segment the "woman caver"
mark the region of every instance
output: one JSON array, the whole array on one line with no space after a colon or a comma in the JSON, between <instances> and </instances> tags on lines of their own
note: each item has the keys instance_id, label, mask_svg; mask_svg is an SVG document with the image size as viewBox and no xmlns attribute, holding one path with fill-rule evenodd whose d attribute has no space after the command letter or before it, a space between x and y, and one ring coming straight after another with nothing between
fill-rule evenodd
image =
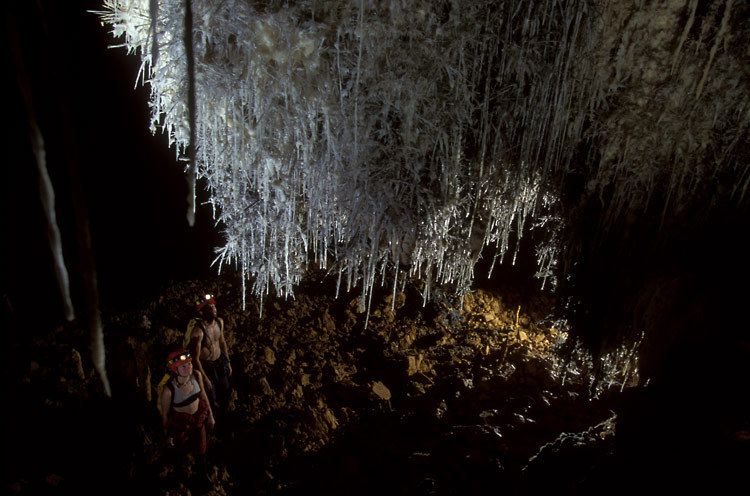
<instances>
[{"instance_id":1,"label":"woman caver","mask_svg":"<svg viewBox=\"0 0 750 496\"><path fill-rule=\"evenodd\" d=\"M172 376L163 389L160 400L162 416L162 423L167 439L168 444L175 447L177 451L183 453L192 452L197 455L204 455L207 448L207 428L214 428L215 422L212 411L207 397L202 374L198 371L193 370L191 354L182 348L169 353L167 366Z\"/></svg>"}]
</instances>

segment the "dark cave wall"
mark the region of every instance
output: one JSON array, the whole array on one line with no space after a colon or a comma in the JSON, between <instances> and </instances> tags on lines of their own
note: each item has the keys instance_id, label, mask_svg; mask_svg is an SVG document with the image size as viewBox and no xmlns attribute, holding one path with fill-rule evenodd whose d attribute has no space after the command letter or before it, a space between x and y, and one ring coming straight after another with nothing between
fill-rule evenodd
<instances>
[{"instance_id":1,"label":"dark cave wall","mask_svg":"<svg viewBox=\"0 0 750 496\"><path fill-rule=\"evenodd\" d=\"M25 88L31 95L34 115L44 139L48 171L55 190L55 206L75 307L82 306L81 268L73 216L73 180L81 188L92 235L92 244L103 305L106 309L141 304L171 279L212 275L210 264L219 237L212 224L210 208L199 206L197 227L189 230L185 217L187 186L163 135L152 136L148 129L147 88L133 86L138 67L136 59L116 56L109 47L114 41L92 11L102 8L97 0L28 2L12 1L4 12L4 23L11 27L3 38L2 49L12 69L6 81L11 95L10 114L17 125L9 126L7 167L3 167L2 229L7 242L2 245L2 286L7 309L44 328L62 322L62 305L56 286L39 197L38 177L28 135L28 112L23 103L13 58L18 58L26 75ZM80 173L78 178L70 177L71 161Z\"/></svg>"},{"instance_id":2,"label":"dark cave wall","mask_svg":"<svg viewBox=\"0 0 750 496\"><path fill-rule=\"evenodd\" d=\"M604 226L605 218L601 211L596 211L569 223L570 248L577 256L568 278L563 280L561 292L571 314L571 326L595 353L605 353L619 346L622 340L632 341L644 333L641 358L642 371L645 377L660 375L662 363L679 343L703 343L720 342L732 347L749 338L742 327L744 293L740 287L750 273L743 261L745 250L743 239L750 225L748 207L741 205L704 207L698 204L668 216L652 211L629 215L611 226Z\"/></svg>"}]
</instances>

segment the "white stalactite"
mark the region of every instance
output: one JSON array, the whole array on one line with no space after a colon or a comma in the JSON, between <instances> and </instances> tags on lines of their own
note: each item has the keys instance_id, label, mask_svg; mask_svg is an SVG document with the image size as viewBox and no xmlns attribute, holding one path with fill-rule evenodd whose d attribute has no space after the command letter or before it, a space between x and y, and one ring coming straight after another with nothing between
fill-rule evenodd
<instances>
[{"instance_id":1,"label":"white stalactite","mask_svg":"<svg viewBox=\"0 0 750 496\"><path fill-rule=\"evenodd\" d=\"M710 66L730 69L738 63L717 49L732 16L729 0L719 29L703 19L700 32L716 32L710 54L685 35L685 17L692 24L695 4L657 4L639 12L638 2L545 1L385 2L293 2L277 9L271 1L261 12L243 0L193 0L196 102L195 153L198 177L206 182L211 203L226 240L216 260L239 264L254 294L262 297L272 286L279 295L290 295L311 261L345 278L347 288L362 283L362 304L368 304L378 271L396 279L421 279L426 297L434 284L452 284L460 294L468 290L483 246L496 246L499 261L510 250L515 261L521 236L536 228L541 279L553 282L562 219L557 212L562 176L574 170L590 178L584 194L599 195L612 214L646 208L652 192L663 178L673 184L678 199L695 179L710 176L700 170L707 140L691 141L693 135L724 134L742 131L729 114L712 126L698 116L722 95L706 71ZM187 74L182 36L183 0L162 0L155 10L148 0L106 0L102 17L130 51L145 60L144 78L151 88L152 130L163 130L182 157L189 143ZM687 107L674 96L693 94L700 78L701 107ZM622 111L609 107L615 99L633 104ZM692 119L663 121L660 115L692 115ZM654 36L667 37L659 50L649 46ZM598 148L584 158L577 154L584 145ZM686 77L697 66L706 68L702 76ZM152 39L158 39L158 60L152 55ZM714 167L738 167L727 159Z\"/></svg>"}]
</instances>

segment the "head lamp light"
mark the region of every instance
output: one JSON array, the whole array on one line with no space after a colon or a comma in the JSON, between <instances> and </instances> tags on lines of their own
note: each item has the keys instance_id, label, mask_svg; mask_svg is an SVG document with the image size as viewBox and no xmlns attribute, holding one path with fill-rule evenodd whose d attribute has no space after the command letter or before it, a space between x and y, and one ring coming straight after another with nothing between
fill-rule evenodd
<instances>
[{"instance_id":1,"label":"head lamp light","mask_svg":"<svg viewBox=\"0 0 750 496\"><path fill-rule=\"evenodd\" d=\"M196 308L199 310L208 305L216 305L214 294L206 294L196 300Z\"/></svg>"},{"instance_id":2,"label":"head lamp light","mask_svg":"<svg viewBox=\"0 0 750 496\"><path fill-rule=\"evenodd\" d=\"M185 361L191 360L191 354L189 353L184 353L180 355L175 357L170 360L170 363L184 362Z\"/></svg>"},{"instance_id":3,"label":"head lamp light","mask_svg":"<svg viewBox=\"0 0 750 496\"><path fill-rule=\"evenodd\" d=\"M185 364L192 363L191 353L184 349L180 349L174 351L170 353L167 359L167 366L173 373L177 373L179 367Z\"/></svg>"}]
</instances>

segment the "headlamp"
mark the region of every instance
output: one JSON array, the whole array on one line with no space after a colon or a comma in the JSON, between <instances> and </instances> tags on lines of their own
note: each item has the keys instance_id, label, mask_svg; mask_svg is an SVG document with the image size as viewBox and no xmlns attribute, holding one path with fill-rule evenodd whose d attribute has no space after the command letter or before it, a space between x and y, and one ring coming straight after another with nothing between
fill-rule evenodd
<instances>
[{"instance_id":1,"label":"headlamp","mask_svg":"<svg viewBox=\"0 0 750 496\"><path fill-rule=\"evenodd\" d=\"M199 310L206 306L207 305L211 304L215 305L216 303L213 294L205 294L203 297L199 298L196 302L196 306L198 310Z\"/></svg>"},{"instance_id":2,"label":"headlamp","mask_svg":"<svg viewBox=\"0 0 750 496\"><path fill-rule=\"evenodd\" d=\"M189 353L184 353L180 355L175 357L170 360L170 363L174 363L186 361L191 359L191 354Z\"/></svg>"}]
</instances>

